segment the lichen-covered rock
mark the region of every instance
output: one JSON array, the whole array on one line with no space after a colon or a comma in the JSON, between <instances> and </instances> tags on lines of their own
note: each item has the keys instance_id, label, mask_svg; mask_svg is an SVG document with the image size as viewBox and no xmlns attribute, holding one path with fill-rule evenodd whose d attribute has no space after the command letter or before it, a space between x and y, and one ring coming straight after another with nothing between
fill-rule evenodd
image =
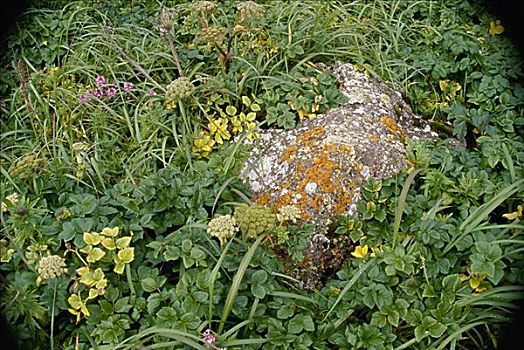
<instances>
[{"instance_id":1,"label":"lichen-covered rock","mask_svg":"<svg viewBox=\"0 0 524 350\"><path fill-rule=\"evenodd\" d=\"M319 254L314 242L322 241L324 246L328 245L322 237L327 233L329 225L340 214L354 214L355 204L360 197L360 186L369 178L387 178L399 172L407 166L404 142L407 138L432 138L437 137L420 117L413 114L409 105L402 99L402 95L388 86L355 70L351 64L336 64L331 70L340 84L341 92L349 98L347 103L313 119L305 120L292 130L269 129L260 133L260 137L244 167L241 177L248 182L256 204L268 206L276 213L282 206L295 205L302 214L301 219L315 224L316 233L305 256Z\"/></svg>"},{"instance_id":2,"label":"lichen-covered rock","mask_svg":"<svg viewBox=\"0 0 524 350\"><path fill-rule=\"evenodd\" d=\"M318 233L323 233L334 218L340 214L353 214L354 204L359 198L360 186L368 177L385 178L394 175L407 165L404 144L405 138L435 137L428 127L424 125L422 119L412 113L409 105L403 101L401 94L386 85L355 70L351 64L337 64L331 69L341 84L342 92L349 98L347 103L313 119L306 120L292 130L269 129L261 133L259 142L254 147L241 176L248 181L255 203L270 206L276 211L285 205L294 205L302 211L302 219L316 224Z\"/></svg>"}]
</instances>

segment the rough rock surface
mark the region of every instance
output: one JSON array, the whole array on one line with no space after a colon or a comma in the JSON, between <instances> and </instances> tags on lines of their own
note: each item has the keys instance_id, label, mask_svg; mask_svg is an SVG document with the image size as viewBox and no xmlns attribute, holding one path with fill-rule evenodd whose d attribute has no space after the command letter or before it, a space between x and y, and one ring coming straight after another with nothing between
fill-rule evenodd
<instances>
[{"instance_id":1,"label":"rough rock surface","mask_svg":"<svg viewBox=\"0 0 524 350\"><path fill-rule=\"evenodd\" d=\"M399 172L408 165L405 153L404 141L408 138L435 138L436 136L420 117L413 114L409 105L402 99L402 95L387 85L360 72L356 71L352 65L339 63L330 68L340 84L340 91L348 97L347 103L313 119L304 120L293 130L268 129L260 133L260 139L253 149L240 176L247 181L254 196L252 200L256 203L272 207L276 212L281 206L293 204L302 210L301 219L315 224L315 233L310 240L310 246L305 255L305 260L311 260L310 266L296 270L294 274L303 280L305 287L315 287L328 266L323 267L319 260L322 252L328 255L325 265L331 264L330 268L339 264L334 257L339 254L343 260L349 248L331 240L326 236L329 225L339 214L354 214L355 204L360 197L360 186L369 178L387 178Z\"/></svg>"}]
</instances>

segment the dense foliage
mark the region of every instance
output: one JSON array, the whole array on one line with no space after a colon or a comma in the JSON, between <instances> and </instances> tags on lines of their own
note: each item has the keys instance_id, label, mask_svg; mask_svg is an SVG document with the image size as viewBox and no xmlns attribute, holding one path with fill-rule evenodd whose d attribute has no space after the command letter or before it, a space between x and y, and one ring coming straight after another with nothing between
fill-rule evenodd
<instances>
[{"instance_id":1,"label":"dense foliage","mask_svg":"<svg viewBox=\"0 0 524 350\"><path fill-rule=\"evenodd\" d=\"M46 1L27 12L8 38L0 75L1 115L0 307L25 348L95 349L178 348L215 349L495 349L501 328L509 319L524 288L522 245L524 178L524 76L517 51L505 38L503 25L472 1L376 1L370 2L252 1L165 1L163 5L149 1L76 1ZM388 81L403 91L416 112L426 117L443 139L435 142L407 142L410 169L394 178L366 182L356 216L341 217L331 234L349 236L355 245L352 256L322 289L311 292L283 273L282 255L299 262L313 227L296 219L294 207L278 213L250 204L247 186L237 178L249 146L234 141L257 138L257 128L277 127L285 129L345 102L333 76L319 69L318 63L330 64L336 61L350 62L369 75ZM467 148L448 145L450 136L467 143Z\"/></svg>"}]
</instances>

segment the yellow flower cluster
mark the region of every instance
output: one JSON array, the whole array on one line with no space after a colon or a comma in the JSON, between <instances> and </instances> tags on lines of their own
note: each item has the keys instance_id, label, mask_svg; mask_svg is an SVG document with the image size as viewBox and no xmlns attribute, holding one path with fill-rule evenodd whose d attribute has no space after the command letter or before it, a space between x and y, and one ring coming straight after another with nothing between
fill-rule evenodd
<instances>
[{"instance_id":1,"label":"yellow flower cluster","mask_svg":"<svg viewBox=\"0 0 524 350\"><path fill-rule=\"evenodd\" d=\"M212 117L216 114L214 112L207 125L207 130L201 130L199 136L195 139L191 150L196 153L201 157L207 157L217 144L221 145L225 141L229 140L234 136L244 132L246 133L246 137L251 140L258 137L255 131L257 124L255 123L257 112L261 110L260 104L264 101L253 96L254 102L247 96L242 96L242 102L245 107L245 111L239 111L234 105L227 105L224 109L219 105L214 106L219 115L218 117Z\"/></svg>"}]
</instances>

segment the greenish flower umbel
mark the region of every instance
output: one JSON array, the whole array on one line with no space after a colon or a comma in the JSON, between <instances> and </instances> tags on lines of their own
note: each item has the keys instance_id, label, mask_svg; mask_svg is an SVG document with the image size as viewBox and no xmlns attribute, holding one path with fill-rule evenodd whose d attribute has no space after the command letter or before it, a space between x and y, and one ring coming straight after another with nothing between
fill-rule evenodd
<instances>
[{"instance_id":1,"label":"greenish flower umbel","mask_svg":"<svg viewBox=\"0 0 524 350\"><path fill-rule=\"evenodd\" d=\"M263 6L252 1L246 1L237 5L238 15L241 22L250 17L255 18L259 17L263 14L264 10Z\"/></svg>"},{"instance_id":2,"label":"greenish flower umbel","mask_svg":"<svg viewBox=\"0 0 524 350\"><path fill-rule=\"evenodd\" d=\"M222 27L215 26L211 26L206 28L202 28L200 32L196 35L196 40L198 43L209 44L215 44L220 46L224 43L226 35L226 29Z\"/></svg>"},{"instance_id":3,"label":"greenish flower umbel","mask_svg":"<svg viewBox=\"0 0 524 350\"><path fill-rule=\"evenodd\" d=\"M217 237L220 241L222 246L226 240L234 236L238 229L235 218L228 214L229 215L223 215L210 220L207 231L211 236Z\"/></svg>"},{"instance_id":4,"label":"greenish flower umbel","mask_svg":"<svg viewBox=\"0 0 524 350\"><path fill-rule=\"evenodd\" d=\"M166 105L167 109L174 109L179 100L189 97L193 92L195 88L191 82L185 77L181 77L172 81L166 88Z\"/></svg>"},{"instance_id":5,"label":"greenish flower umbel","mask_svg":"<svg viewBox=\"0 0 524 350\"><path fill-rule=\"evenodd\" d=\"M192 12L208 12L210 13L215 11L217 6L216 5L216 4L210 1L204 0L200 1L197 1L192 3L188 6L188 10Z\"/></svg>"},{"instance_id":6,"label":"greenish flower umbel","mask_svg":"<svg viewBox=\"0 0 524 350\"><path fill-rule=\"evenodd\" d=\"M64 258L56 255L52 255L44 257L40 260L37 270L39 274L38 278L37 283L41 282L61 276L66 270L66 266Z\"/></svg>"},{"instance_id":7,"label":"greenish flower umbel","mask_svg":"<svg viewBox=\"0 0 524 350\"><path fill-rule=\"evenodd\" d=\"M242 233L248 238L254 239L261 234L267 231L269 231L275 228L277 224L276 215L272 213L270 209L263 206L255 205L249 206L245 204L235 207L234 217L236 220Z\"/></svg>"},{"instance_id":8,"label":"greenish flower umbel","mask_svg":"<svg viewBox=\"0 0 524 350\"><path fill-rule=\"evenodd\" d=\"M301 215L301 210L295 206L291 205L287 205L280 208L278 213L277 214L277 220L281 223L288 221L290 221L294 223L296 223L297 219L299 219Z\"/></svg>"}]
</instances>

